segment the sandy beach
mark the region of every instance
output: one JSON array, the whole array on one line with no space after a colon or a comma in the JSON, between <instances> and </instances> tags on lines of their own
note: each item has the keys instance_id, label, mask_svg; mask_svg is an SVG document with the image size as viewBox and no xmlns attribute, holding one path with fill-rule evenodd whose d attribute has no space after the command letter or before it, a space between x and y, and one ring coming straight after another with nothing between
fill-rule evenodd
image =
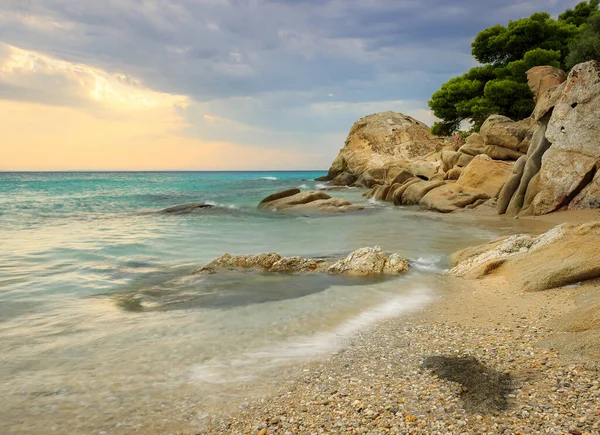
<instances>
[{"instance_id":1,"label":"sandy beach","mask_svg":"<svg viewBox=\"0 0 600 435\"><path fill-rule=\"evenodd\" d=\"M295 377L270 396L249 401L236 414L215 416L207 427L197 433L216 434L485 434L600 434L600 351L592 346L584 349L572 345L576 332L566 332L561 320L581 309L580 305L599 299L597 282L535 293L525 293L515 290L502 276L473 281L449 277L440 278L443 289L438 299L416 314L385 321L353 337L344 349L325 360L297 367ZM587 341L598 343L596 334ZM577 220L588 216L576 215L570 217Z\"/></svg>"}]
</instances>

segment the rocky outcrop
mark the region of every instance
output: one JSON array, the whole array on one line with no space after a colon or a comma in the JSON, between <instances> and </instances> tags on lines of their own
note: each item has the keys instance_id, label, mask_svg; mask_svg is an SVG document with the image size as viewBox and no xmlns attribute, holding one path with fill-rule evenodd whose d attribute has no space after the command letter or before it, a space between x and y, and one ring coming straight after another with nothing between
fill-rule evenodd
<instances>
[{"instance_id":1,"label":"rocky outcrop","mask_svg":"<svg viewBox=\"0 0 600 435\"><path fill-rule=\"evenodd\" d=\"M528 84L534 96L534 101L538 102L541 96L544 96L548 90L562 83L566 80L567 76L565 72L558 68L550 66L536 66L527 71L527 76Z\"/></svg>"},{"instance_id":2,"label":"rocky outcrop","mask_svg":"<svg viewBox=\"0 0 600 435\"><path fill-rule=\"evenodd\" d=\"M362 210L364 207L354 205L348 201L338 198L334 198L322 191L306 192L302 192L298 189L291 189L273 194L265 198L258 204L257 208L263 210L294 212L346 212Z\"/></svg>"},{"instance_id":3,"label":"rocky outcrop","mask_svg":"<svg viewBox=\"0 0 600 435\"><path fill-rule=\"evenodd\" d=\"M449 183L430 191L423 196L419 203L422 208L443 213L449 213L459 209L464 208L480 200L486 200L490 198L486 193L480 190L462 186L456 183Z\"/></svg>"},{"instance_id":4,"label":"rocky outcrop","mask_svg":"<svg viewBox=\"0 0 600 435\"><path fill-rule=\"evenodd\" d=\"M412 162L418 160L424 160L426 156L441 149L444 142L430 133L428 126L408 116L389 111L370 115L360 119L352 126L344 146L334 161L328 173L327 180L339 179L340 174L349 174L356 177L356 184L371 188L375 183L383 185L391 168L409 168ZM373 169L381 171L377 174L370 173L362 177L366 172Z\"/></svg>"},{"instance_id":5,"label":"rocky outcrop","mask_svg":"<svg viewBox=\"0 0 600 435\"><path fill-rule=\"evenodd\" d=\"M164 209L160 211L161 213L174 214L187 214L201 210L214 207L214 206L210 204L198 203L193 203L191 204L184 204L171 207Z\"/></svg>"},{"instance_id":6,"label":"rocky outcrop","mask_svg":"<svg viewBox=\"0 0 600 435\"><path fill-rule=\"evenodd\" d=\"M482 191L490 197L496 197L499 193L507 179L510 177L512 170L512 164L502 161L493 160L486 155L477 155L463 170L457 182L461 186Z\"/></svg>"},{"instance_id":7,"label":"rocky outcrop","mask_svg":"<svg viewBox=\"0 0 600 435\"><path fill-rule=\"evenodd\" d=\"M517 235L497 240L489 244L466 249L457 253L453 257L454 268L450 270L450 274L470 278L479 278L489 274L502 275L522 291L537 291L560 287L600 277L600 264L597 260L597 248L600 243L600 222L590 222L582 225L562 224L539 236Z\"/></svg>"},{"instance_id":8,"label":"rocky outcrop","mask_svg":"<svg viewBox=\"0 0 600 435\"><path fill-rule=\"evenodd\" d=\"M481 128L479 133L473 133L467 139L465 144L458 150L463 153L474 156L484 154L496 160L516 160L522 156L527 152L532 134L532 130L527 123L520 122L516 122L507 117L499 115L491 115L484 123Z\"/></svg>"},{"instance_id":9,"label":"rocky outcrop","mask_svg":"<svg viewBox=\"0 0 600 435\"><path fill-rule=\"evenodd\" d=\"M565 81L560 81L565 77L559 70L539 67L530 71L530 85L538 100L532 116L538 124L531 143L519 185L510 198L508 206L504 207L513 179L503 194L503 200L498 211L510 214L546 214L564 208L576 209L598 207L600 203L597 172L600 167L600 61L590 61L574 67Z\"/></svg>"},{"instance_id":10,"label":"rocky outcrop","mask_svg":"<svg viewBox=\"0 0 600 435\"><path fill-rule=\"evenodd\" d=\"M327 271L332 274L342 274L356 276L366 276L376 274L386 274L391 275L403 273L408 270L408 263L396 254L392 254L388 257L380 247L371 247L367 248L363 248L353 252L345 258L333 264Z\"/></svg>"},{"instance_id":11,"label":"rocky outcrop","mask_svg":"<svg viewBox=\"0 0 600 435\"><path fill-rule=\"evenodd\" d=\"M418 204L425 195L432 190L442 186L445 184L444 181L436 180L430 181L422 181L410 184L399 199L400 204L405 205L414 205Z\"/></svg>"},{"instance_id":12,"label":"rocky outcrop","mask_svg":"<svg viewBox=\"0 0 600 435\"><path fill-rule=\"evenodd\" d=\"M542 166L540 170L539 191L532 204L534 214L546 214L567 205L593 180L597 165L600 161L600 61L591 61L574 67L569 75L561 96L553 110L546 133L546 137L552 145L542 158Z\"/></svg>"},{"instance_id":13,"label":"rocky outcrop","mask_svg":"<svg viewBox=\"0 0 600 435\"><path fill-rule=\"evenodd\" d=\"M400 274L408 270L408 262L396 254L387 255L379 246L359 249L351 253L346 257L336 261L321 259L314 259L298 257L284 257L277 253L233 256L229 254L225 254L215 259L204 266L195 273L216 273L222 271L236 271L252 269L273 273L293 274L304 273L326 273L340 275L340 274L356 276L382 275L395 275Z\"/></svg>"}]
</instances>

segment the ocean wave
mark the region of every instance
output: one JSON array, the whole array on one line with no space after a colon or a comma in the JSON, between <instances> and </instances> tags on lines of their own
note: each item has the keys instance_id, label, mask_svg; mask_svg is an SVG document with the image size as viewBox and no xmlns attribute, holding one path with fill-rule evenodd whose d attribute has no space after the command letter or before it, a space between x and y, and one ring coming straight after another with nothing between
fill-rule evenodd
<instances>
[{"instance_id":1,"label":"ocean wave","mask_svg":"<svg viewBox=\"0 0 600 435\"><path fill-rule=\"evenodd\" d=\"M264 177L260 177L256 180L264 180L275 181L279 179L276 177L270 176L266 176Z\"/></svg>"},{"instance_id":2,"label":"ocean wave","mask_svg":"<svg viewBox=\"0 0 600 435\"><path fill-rule=\"evenodd\" d=\"M217 384L221 384L256 379L261 373L274 368L319 359L334 352L343 347L346 339L365 329L371 327L380 321L415 311L430 302L433 294L429 288L424 287L415 289L408 294L394 298L365 311L339 325L332 330L318 333L308 336L293 338L271 347L262 348L257 351L244 353L241 357L228 360L220 358L215 358L191 367L190 376L192 380Z\"/></svg>"},{"instance_id":3,"label":"ocean wave","mask_svg":"<svg viewBox=\"0 0 600 435\"><path fill-rule=\"evenodd\" d=\"M298 188L303 189L308 189L309 187L309 186L305 184L301 184L303 185L298 186Z\"/></svg>"},{"instance_id":4,"label":"ocean wave","mask_svg":"<svg viewBox=\"0 0 600 435\"><path fill-rule=\"evenodd\" d=\"M409 263L412 268L417 269L422 271L438 273L444 273L445 270L442 266L442 256L432 256L430 257L420 257L414 260L409 260Z\"/></svg>"}]
</instances>

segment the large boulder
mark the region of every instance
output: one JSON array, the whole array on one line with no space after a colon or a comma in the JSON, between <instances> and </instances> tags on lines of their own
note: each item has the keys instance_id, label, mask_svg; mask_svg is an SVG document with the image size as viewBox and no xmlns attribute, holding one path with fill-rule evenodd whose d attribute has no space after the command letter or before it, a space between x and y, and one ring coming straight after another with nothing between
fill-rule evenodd
<instances>
[{"instance_id":1,"label":"large boulder","mask_svg":"<svg viewBox=\"0 0 600 435\"><path fill-rule=\"evenodd\" d=\"M507 117L499 115L492 115L485 121L480 130L480 134L484 139L485 145L490 146L494 146L518 152L521 155L527 152L532 132L527 124L514 121Z\"/></svg>"},{"instance_id":2,"label":"large boulder","mask_svg":"<svg viewBox=\"0 0 600 435\"><path fill-rule=\"evenodd\" d=\"M594 179L600 158L600 61L589 61L575 66L570 72L561 95L552 112L547 128L546 137L552 145L543 156L539 179L539 191L533 201L532 208L533 214L545 214L569 205L572 200L578 199L572 207L579 207L583 204L597 204L593 188L587 189L585 202L581 202L581 197L577 198Z\"/></svg>"},{"instance_id":3,"label":"large boulder","mask_svg":"<svg viewBox=\"0 0 600 435\"><path fill-rule=\"evenodd\" d=\"M360 185L360 176L370 169L381 169L386 171L390 168L405 167L410 167L410 163L416 160L423 160L428 155L441 149L444 142L431 134L428 126L408 116L398 113L389 111L370 115L360 119L352 126L344 146L332 164L328 174L328 179L332 180L340 174L345 172L359 177L356 183Z\"/></svg>"},{"instance_id":4,"label":"large boulder","mask_svg":"<svg viewBox=\"0 0 600 435\"><path fill-rule=\"evenodd\" d=\"M335 186L347 186L351 185L357 180L357 176L346 172L342 172L331 180L330 183L331 184Z\"/></svg>"},{"instance_id":5,"label":"large boulder","mask_svg":"<svg viewBox=\"0 0 600 435\"><path fill-rule=\"evenodd\" d=\"M329 267L328 272L332 274L342 274L356 276L365 276L377 274L399 274L404 272L409 269L407 262L396 254L393 254L388 257L380 247L374 247L362 248L353 252L345 258L340 260Z\"/></svg>"},{"instance_id":6,"label":"large boulder","mask_svg":"<svg viewBox=\"0 0 600 435\"><path fill-rule=\"evenodd\" d=\"M445 184L445 182L440 180L433 180L431 181L423 181L414 183L409 185L406 189L402 195L400 202L403 205L414 205L418 204L425 195L430 191Z\"/></svg>"},{"instance_id":7,"label":"large boulder","mask_svg":"<svg viewBox=\"0 0 600 435\"><path fill-rule=\"evenodd\" d=\"M493 143L488 143L488 137L483 135L485 131L482 131L482 134L476 133L471 134L467 139L465 144L458 150L462 153L472 156L476 156L481 154L485 154L494 159L501 160L516 160L523 155L523 152L504 147ZM507 118L512 124L518 124ZM495 136L490 136L490 140L494 140ZM503 118L502 116L502 122L506 122ZM490 119L494 119L491 116Z\"/></svg>"},{"instance_id":8,"label":"large boulder","mask_svg":"<svg viewBox=\"0 0 600 435\"><path fill-rule=\"evenodd\" d=\"M285 191L276 193L265 198L258 204L257 208L263 210L301 212L345 212L361 210L362 207L352 204L345 200L337 198L333 198L323 191L301 192L297 189L290 189Z\"/></svg>"},{"instance_id":9,"label":"large boulder","mask_svg":"<svg viewBox=\"0 0 600 435\"><path fill-rule=\"evenodd\" d=\"M448 213L475 203L480 200L486 200L490 197L483 191L462 186L456 183L449 183L431 190L423 196L419 203L421 207L427 209L443 213Z\"/></svg>"},{"instance_id":10,"label":"large boulder","mask_svg":"<svg viewBox=\"0 0 600 435\"><path fill-rule=\"evenodd\" d=\"M491 198L496 197L499 193L507 179L509 178L512 172L512 164L502 161L497 161L492 159L486 155L478 155L463 170L457 182L461 186L480 190L484 192Z\"/></svg>"},{"instance_id":11,"label":"large boulder","mask_svg":"<svg viewBox=\"0 0 600 435\"><path fill-rule=\"evenodd\" d=\"M537 237L518 235L504 238L486 245L468 249L458 253L453 256L455 267L450 271L451 275L478 278L491 273L504 275L516 288L525 291L537 291L560 287L600 277L600 264L597 260L597 250L600 243L600 222L590 222L582 225L562 224Z\"/></svg>"},{"instance_id":12,"label":"large boulder","mask_svg":"<svg viewBox=\"0 0 600 435\"><path fill-rule=\"evenodd\" d=\"M394 205L401 205L403 196L405 191L412 185L417 183L421 183L424 181L419 178L415 177L406 181L406 182L399 186L395 188L391 196Z\"/></svg>"},{"instance_id":13,"label":"large boulder","mask_svg":"<svg viewBox=\"0 0 600 435\"><path fill-rule=\"evenodd\" d=\"M567 76L565 72L558 68L550 66L536 66L527 71L527 76L528 84L534 96L534 101L538 102L540 100L540 96L543 96L549 89L562 83L566 80Z\"/></svg>"},{"instance_id":14,"label":"large boulder","mask_svg":"<svg viewBox=\"0 0 600 435\"><path fill-rule=\"evenodd\" d=\"M423 179L429 180L438 174L441 162L437 161L436 162L422 161L416 161L411 164L410 171L416 176Z\"/></svg>"}]
</instances>

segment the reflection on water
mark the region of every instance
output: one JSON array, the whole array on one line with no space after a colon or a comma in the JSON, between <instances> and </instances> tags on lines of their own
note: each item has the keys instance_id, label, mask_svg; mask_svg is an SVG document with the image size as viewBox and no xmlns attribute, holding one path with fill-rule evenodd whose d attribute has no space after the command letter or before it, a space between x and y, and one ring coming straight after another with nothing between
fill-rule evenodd
<instances>
[{"instance_id":1,"label":"reflection on water","mask_svg":"<svg viewBox=\"0 0 600 435\"><path fill-rule=\"evenodd\" d=\"M351 286L366 285L384 281L382 277L348 277L323 274L300 274L296 275L280 274L272 274L254 271L242 271L238 272L225 272L207 275L193 274L185 276L171 273L162 273L154 274L109 294L115 300L117 306L127 311L138 312L177 310L196 308L208 308L219 309L300 298L323 291L333 286Z\"/></svg>"},{"instance_id":2,"label":"reflection on water","mask_svg":"<svg viewBox=\"0 0 600 435\"><path fill-rule=\"evenodd\" d=\"M4 401L0 413L0 433L126 433L160 424L182 429L196 428L213 409L234 406L245 398L279 383L293 372L297 362L322 356L342 345L344 338L379 319L414 310L435 296L440 271L448 267L448 254L470 244L484 242L509 228L510 222L491 231L466 220L455 220L410 209L376 205L365 213L338 215L289 215L257 211L255 206L262 197L279 190L302 185L314 190L316 173L111 173L103 174L0 174L0 392ZM411 272L394 279L353 279L323 275L270 275L254 272L202 276L191 273L222 253L241 254L269 252L308 257L340 257L357 248L376 245L410 259ZM155 212L176 204L210 202L224 206L188 215L163 215ZM357 188L331 193L370 207Z\"/></svg>"}]
</instances>

